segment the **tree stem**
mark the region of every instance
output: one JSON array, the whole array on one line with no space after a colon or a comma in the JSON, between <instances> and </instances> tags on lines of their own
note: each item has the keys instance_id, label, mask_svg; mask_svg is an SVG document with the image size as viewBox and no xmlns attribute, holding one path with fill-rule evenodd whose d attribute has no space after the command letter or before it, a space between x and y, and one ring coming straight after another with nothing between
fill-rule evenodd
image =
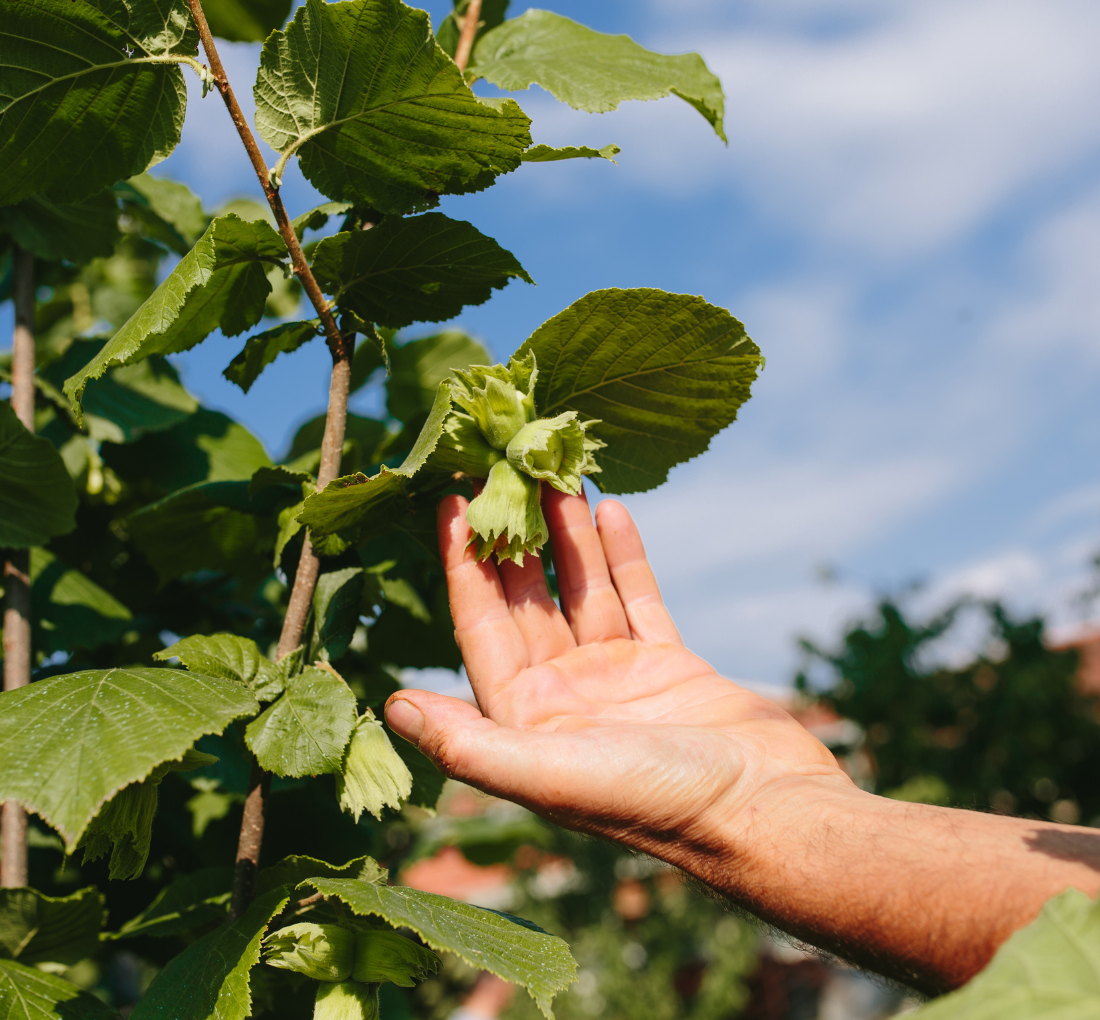
<instances>
[{"instance_id":1,"label":"tree stem","mask_svg":"<svg viewBox=\"0 0 1100 1020\"><path fill-rule=\"evenodd\" d=\"M465 72L472 50L480 20L482 0L469 0L455 53L454 60L460 71Z\"/></svg>"},{"instance_id":2,"label":"tree stem","mask_svg":"<svg viewBox=\"0 0 1100 1020\"><path fill-rule=\"evenodd\" d=\"M5 595L3 622L4 665L3 690L10 691L29 684L31 677L31 600L29 570L29 549L9 551L3 565L3 580ZM33 255L17 246L13 250L13 285L15 305L15 324L13 340L11 404L21 422L29 431L34 432L34 368L35 364L34 323L35 299ZM10 888L27 886L26 813L16 801L6 801L0 814L0 887Z\"/></svg>"},{"instance_id":3,"label":"tree stem","mask_svg":"<svg viewBox=\"0 0 1100 1020\"><path fill-rule=\"evenodd\" d=\"M305 258L280 196L277 185L273 183L255 138L239 106L220 58L200 0L187 0L207 58L215 85L221 95L239 135L272 211L280 234L287 246L295 273L324 326L333 363L333 369L317 486L323 489L338 473L344 441L354 337L341 334L330 308ZM255 766L253 772L239 840L231 910L243 912L250 901L262 843L265 807L270 776ZM301 644L320 564L306 535L279 641L277 654L280 658Z\"/></svg>"}]
</instances>

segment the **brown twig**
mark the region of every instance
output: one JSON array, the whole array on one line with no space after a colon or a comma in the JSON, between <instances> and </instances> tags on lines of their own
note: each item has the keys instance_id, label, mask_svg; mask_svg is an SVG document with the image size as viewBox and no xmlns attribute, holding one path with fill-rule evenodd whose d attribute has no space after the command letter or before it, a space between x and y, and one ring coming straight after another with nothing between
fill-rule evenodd
<instances>
[{"instance_id":1,"label":"brown twig","mask_svg":"<svg viewBox=\"0 0 1100 1020\"><path fill-rule=\"evenodd\" d=\"M459 39L456 48L454 60L459 69L464 72L469 60L480 22L482 0L469 0L462 25Z\"/></svg>"},{"instance_id":2,"label":"brown twig","mask_svg":"<svg viewBox=\"0 0 1100 1020\"><path fill-rule=\"evenodd\" d=\"M34 323L35 299L33 255L17 246L13 250L13 284L15 308L11 378L11 404L21 422L29 431L34 432L34 370L35 364ZM31 676L31 600L29 570L29 550L22 549L9 552L3 564L5 603L3 618L4 669L3 691L11 691L29 684ZM0 887L10 888L27 886L26 812L15 800L3 803L0 813Z\"/></svg>"},{"instance_id":3,"label":"brown twig","mask_svg":"<svg viewBox=\"0 0 1100 1020\"><path fill-rule=\"evenodd\" d=\"M279 231L289 251L294 272L324 326L333 362L327 415L318 474L318 489L322 489L338 475L344 440L354 338L341 334L330 308L304 256L277 188L271 178L254 136L238 104L221 61L200 0L187 0L209 63L214 82L228 110L273 213ZM250 902L262 842L265 804L270 777L256 767L250 786L239 841L232 904L233 916L239 916ZM304 541L276 653L279 659L300 645L319 572L319 563L307 534Z\"/></svg>"}]
</instances>

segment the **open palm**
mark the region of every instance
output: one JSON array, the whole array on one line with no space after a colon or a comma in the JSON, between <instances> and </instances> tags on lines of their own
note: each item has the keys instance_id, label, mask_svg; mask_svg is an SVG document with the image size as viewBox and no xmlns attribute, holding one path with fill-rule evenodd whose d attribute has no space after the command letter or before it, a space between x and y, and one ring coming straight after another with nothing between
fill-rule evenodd
<instances>
[{"instance_id":1,"label":"open palm","mask_svg":"<svg viewBox=\"0 0 1100 1020\"><path fill-rule=\"evenodd\" d=\"M525 564L478 562L467 545L466 500L450 496L439 508L439 533L457 639L480 708L424 691L404 691L391 697L386 716L395 730L418 744L447 774L573 827L606 835L677 863L713 849L753 804L794 776L831 775L848 784L829 751L779 707L723 678L685 647L662 601L636 528L624 507L610 500L599 505L594 526L586 500L548 490L544 499L562 608L549 595L540 561L530 556Z\"/></svg>"}]
</instances>

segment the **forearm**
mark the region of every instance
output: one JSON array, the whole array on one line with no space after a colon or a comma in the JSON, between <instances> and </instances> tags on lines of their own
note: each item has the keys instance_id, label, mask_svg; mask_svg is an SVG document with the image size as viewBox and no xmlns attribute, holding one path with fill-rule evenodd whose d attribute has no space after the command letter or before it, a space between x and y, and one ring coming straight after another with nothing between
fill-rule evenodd
<instances>
[{"instance_id":1,"label":"forearm","mask_svg":"<svg viewBox=\"0 0 1100 1020\"><path fill-rule=\"evenodd\" d=\"M724 836L726 854L696 858L689 867L701 879L763 919L803 940L931 994L958 987L984 967L1004 939L1036 917L1044 901L1072 886L1094 897L1100 889L1100 832L1036 821L891 801L830 780L791 779L731 824Z\"/></svg>"}]
</instances>

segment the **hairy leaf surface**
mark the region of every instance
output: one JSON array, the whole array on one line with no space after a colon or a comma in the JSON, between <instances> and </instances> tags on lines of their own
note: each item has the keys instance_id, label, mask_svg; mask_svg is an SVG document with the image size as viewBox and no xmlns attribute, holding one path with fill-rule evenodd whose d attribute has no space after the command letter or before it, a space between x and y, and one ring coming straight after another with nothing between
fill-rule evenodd
<instances>
[{"instance_id":1,"label":"hairy leaf surface","mask_svg":"<svg viewBox=\"0 0 1100 1020\"><path fill-rule=\"evenodd\" d=\"M555 994L573 982L577 967L565 942L527 922L439 895L410 888L343 878L310 878L308 884L324 895L339 898L356 914L380 916L393 925L413 929L433 949L453 952L476 968L487 970L509 981L525 986L547 1018L552 1018L551 1002Z\"/></svg>"},{"instance_id":2,"label":"hairy leaf surface","mask_svg":"<svg viewBox=\"0 0 1100 1020\"><path fill-rule=\"evenodd\" d=\"M281 776L316 775L338 771L356 719L355 696L342 679L325 670L309 667L289 682L283 695L246 729L246 742L262 768Z\"/></svg>"},{"instance_id":3,"label":"hairy leaf surface","mask_svg":"<svg viewBox=\"0 0 1100 1020\"><path fill-rule=\"evenodd\" d=\"M59 831L70 854L99 808L123 787L145 778L159 763L180 759L201 735L220 732L233 720L259 709L252 695L233 682L180 671L134 667L86 671L44 679L30 686L0 695L0 799L16 799Z\"/></svg>"},{"instance_id":4,"label":"hairy leaf surface","mask_svg":"<svg viewBox=\"0 0 1100 1020\"><path fill-rule=\"evenodd\" d=\"M269 923L290 899L284 887L279 887L257 897L241 918L222 926L193 943L159 972L131 1015L134 1020L245 1020L253 1014L248 972L259 962L262 939Z\"/></svg>"},{"instance_id":5,"label":"hairy leaf surface","mask_svg":"<svg viewBox=\"0 0 1100 1020\"><path fill-rule=\"evenodd\" d=\"M482 304L514 278L534 282L513 255L465 221L457 221L437 212L411 218L389 218L367 231L344 232L322 240L315 251L312 268L322 289L366 320L396 329L417 322L443 321L458 315L465 306Z\"/></svg>"},{"instance_id":6,"label":"hairy leaf surface","mask_svg":"<svg viewBox=\"0 0 1100 1020\"><path fill-rule=\"evenodd\" d=\"M407 483L422 467L438 442L444 422L451 409L450 385L445 379L439 386L435 402L414 446L401 465L393 469L385 467L374 477L359 474L336 479L323 490L306 499L299 520L320 536L356 526L367 530L383 528L406 509Z\"/></svg>"},{"instance_id":7,"label":"hairy leaf surface","mask_svg":"<svg viewBox=\"0 0 1100 1020\"><path fill-rule=\"evenodd\" d=\"M99 1020L118 1020L119 1014L96 997L61 978L15 961L0 959L0 1016L5 1020Z\"/></svg>"},{"instance_id":8,"label":"hairy leaf surface","mask_svg":"<svg viewBox=\"0 0 1100 1020\"><path fill-rule=\"evenodd\" d=\"M330 199L362 203L386 213L403 213L432 207L440 194L458 194L487 188L499 174L515 170L530 142L529 119L513 101L485 103L472 94L452 60L440 50L432 35L428 15L396 0L354 0L338 4L307 0L284 32L275 33L264 45L255 88L257 130L285 158L297 151L304 175Z\"/></svg>"},{"instance_id":9,"label":"hairy leaf surface","mask_svg":"<svg viewBox=\"0 0 1100 1020\"><path fill-rule=\"evenodd\" d=\"M485 79L511 92L537 84L573 108L598 113L615 110L622 101L660 99L674 93L700 112L724 142L724 98L720 82L698 54L666 55L646 50L625 35L602 34L552 12L532 9L485 34L475 47L468 75Z\"/></svg>"},{"instance_id":10,"label":"hairy leaf surface","mask_svg":"<svg viewBox=\"0 0 1100 1020\"><path fill-rule=\"evenodd\" d=\"M1071 889L1048 901L1037 919L1005 941L988 966L965 987L932 1002L912 1014L914 1020L1087 1020L1100 1014L1100 906L1078 890Z\"/></svg>"},{"instance_id":11,"label":"hairy leaf surface","mask_svg":"<svg viewBox=\"0 0 1100 1020\"><path fill-rule=\"evenodd\" d=\"M184 0L150 0L128 4L112 0L4 0L4 27L0 37L0 167L0 205L11 204L38 192L57 202L78 201L117 181L143 171L168 156L178 143L186 106L186 89L176 56L196 53L198 37Z\"/></svg>"},{"instance_id":12,"label":"hairy leaf surface","mask_svg":"<svg viewBox=\"0 0 1100 1020\"><path fill-rule=\"evenodd\" d=\"M52 537L71 531L75 527L76 492L62 457L49 441L27 431L8 402L0 402L0 547L21 548L44 544Z\"/></svg>"},{"instance_id":13,"label":"hairy leaf surface","mask_svg":"<svg viewBox=\"0 0 1100 1020\"><path fill-rule=\"evenodd\" d=\"M670 468L705 451L714 435L733 421L763 363L760 350L730 313L697 297L643 288L591 292L539 327L518 352L535 351L537 362L536 406L541 417L575 409L583 419L600 419L591 431L609 445L595 457L603 472L590 477L602 491L617 493L644 491L663 483Z\"/></svg>"},{"instance_id":14,"label":"hairy leaf surface","mask_svg":"<svg viewBox=\"0 0 1100 1020\"><path fill-rule=\"evenodd\" d=\"M96 888L89 887L67 897L51 897L30 888L0 889L0 956L18 960L25 964L58 964L70 966L95 953L105 914L105 898Z\"/></svg>"},{"instance_id":15,"label":"hairy leaf surface","mask_svg":"<svg viewBox=\"0 0 1100 1020\"><path fill-rule=\"evenodd\" d=\"M262 220L244 221L234 214L216 218L190 252L178 264L175 269L89 363L65 382L64 391L79 415L82 392L90 379L98 379L110 366L134 363L154 354L168 354L189 350L217 328L230 337L255 325L264 314L264 306L271 289L266 273L271 264L280 265L287 254L286 246L275 230Z\"/></svg>"}]
</instances>

